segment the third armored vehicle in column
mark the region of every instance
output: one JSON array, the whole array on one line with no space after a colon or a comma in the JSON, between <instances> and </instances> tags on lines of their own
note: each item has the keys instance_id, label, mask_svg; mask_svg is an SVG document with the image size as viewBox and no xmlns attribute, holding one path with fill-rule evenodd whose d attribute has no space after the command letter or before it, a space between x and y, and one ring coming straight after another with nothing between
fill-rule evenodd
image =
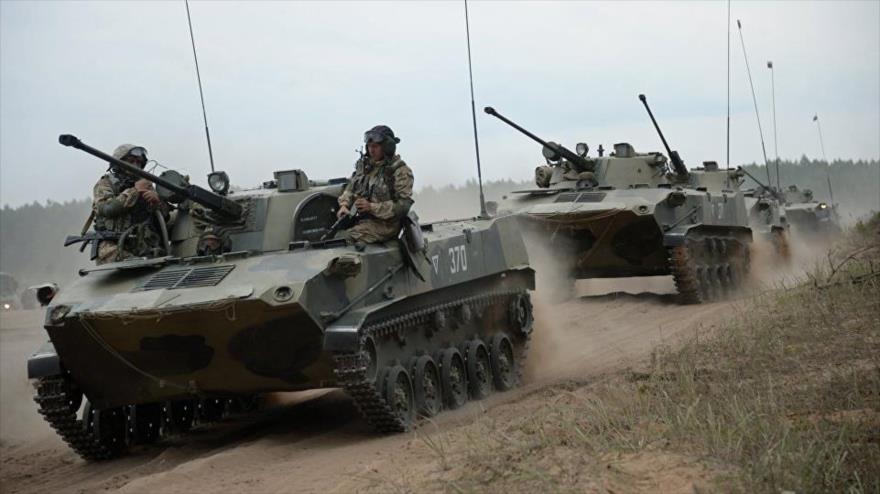
<instances>
[{"instance_id":1,"label":"third armored vehicle in column","mask_svg":"<svg viewBox=\"0 0 880 494\"><path fill-rule=\"evenodd\" d=\"M669 159L659 152L639 153L628 143L616 144L610 156L604 156L600 148L599 157L589 157L587 144L577 144L577 154L557 143L545 141L488 107L486 111L542 145L545 163L535 170L537 188L517 191L499 206L499 214L515 214L538 236L536 242L551 244L550 250L558 257L569 279L672 275L682 303L697 303L720 298L739 287L748 274L751 230L748 226L744 197L738 189L742 174L721 170L712 162L697 170L689 171L677 153L671 150L648 107L644 94L640 96L668 152Z\"/></svg>"}]
</instances>

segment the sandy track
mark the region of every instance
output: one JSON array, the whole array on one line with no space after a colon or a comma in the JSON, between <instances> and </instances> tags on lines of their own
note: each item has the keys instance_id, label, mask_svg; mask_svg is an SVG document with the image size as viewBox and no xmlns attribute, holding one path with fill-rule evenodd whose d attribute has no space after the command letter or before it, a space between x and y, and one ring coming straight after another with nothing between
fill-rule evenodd
<instances>
[{"instance_id":1,"label":"sandy track","mask_svg":"<svg viewBox=\"0 0 880 494\"><path fill-rule=\"evenodd\" d=\"M113 462L85 463L69 450L39 417L25 373L25 359L45 338L40 326L41 312L5 313L0 323L0 349L2 353L2 391L0 414L0 480L3 492L91 492L110 489L125 492L218 492L222 490L264 492L349 492L367 484L363 479L400 468L414 437L410 434L382 436L374 435L357 415L352 403L338 389L277 396L273 407L247 420L230 421L143 449ZM537 303L538 321L527 365L527 386L514 392L494 395L488 399L442 415L434 426L446 430L470 421L474 415L491 412L492 407L520 399L530 390L550 382L568 378L588 379L592 375L637 363L659 344L690 336L697 328L712 326L732 310L732 303L678 306L671 301L669 280L649 283L631 279L629 286L652 289L653 294L586 296L560 305ZM609 288L593 282L580 285L581 293L603 292Z\"/></svg>"}]
</instances>

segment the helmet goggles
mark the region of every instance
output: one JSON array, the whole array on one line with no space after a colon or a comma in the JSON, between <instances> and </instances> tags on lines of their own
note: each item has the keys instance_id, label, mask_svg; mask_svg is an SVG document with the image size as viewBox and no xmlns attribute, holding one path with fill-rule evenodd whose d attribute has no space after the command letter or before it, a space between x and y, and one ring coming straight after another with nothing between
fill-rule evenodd
<instances>
[{"instance_id":1,"label":"helmet goggles","mask_svg":"<svg viewBox=\"0 0 880 494\"><path fill-rule=\"evenodd\" d=\"M370 130L364 133L364 143L368 144L372 142L377 143L382 143L388 137L384 133L379 131L374 130Z\"/></svg>"},{"instance_id":2,"label":"helmet goggles","mask_svg":"<svg viewBox=\"0 0 880 494\"><path fill-rule=\"evenodd\" d=\"M147 153L144 147L134 147L126 153L126 156L130 156L141 159L146 160L147 158Z\"/></svg>"}]
</instances>

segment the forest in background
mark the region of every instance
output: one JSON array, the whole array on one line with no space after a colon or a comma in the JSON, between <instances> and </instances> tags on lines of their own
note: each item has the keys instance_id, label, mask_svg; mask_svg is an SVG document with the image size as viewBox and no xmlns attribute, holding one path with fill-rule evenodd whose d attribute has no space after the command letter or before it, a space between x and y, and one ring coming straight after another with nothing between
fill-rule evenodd
<instances>
[{"instance_id":1,"label":"forest in background","mask_svg":"<svg viewBox=\"0 0 880 494\"><path fill-rule=\"evenodd\" d=\"M82 199L62 203L49 200L44 204L36 202L15 208L4 206L0 213L0 271L11 273L24 286L46 281L65 282L75 276L78 269L90 265L87 253L80 253L77 247L62 247L66 235L78 234L89 213L90 200ZM834 201L839 204L842 217L847 224L871 211L880 211L880 161L838 161L831 162L830 174L834 192ZM480 211L476 180L470 180L463 185L429 186L418 189L415 195L415 208L423 222L474 216ZM798 161L780 161L780 172L783 187L791 185L812 189L817 200L829 201L826 173L828 169L823 161L810 160L805 157ZM500 200L502 196L514 190L534 187L533 183L505 180L486 182L484 189L487 200ZM744 166L746 170L760 180L766 181L767 173L763 166L753 164ZM776 176L774 164L770 170L775 181ZM754 186L753 182L747 180L745 187Z\"/></svg>"}]
</instances>

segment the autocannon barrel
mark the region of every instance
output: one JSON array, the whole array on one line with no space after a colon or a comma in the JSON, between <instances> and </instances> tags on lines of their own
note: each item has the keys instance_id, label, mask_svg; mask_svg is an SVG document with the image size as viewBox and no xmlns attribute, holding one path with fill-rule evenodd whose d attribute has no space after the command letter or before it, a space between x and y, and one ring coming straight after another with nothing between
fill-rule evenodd
<instances>
[{"instance_id":1,"label":"autocannon barrel","mask_svg":"<svg viewBox=\"0 0 880 494\"><path fill-rule=\"evenodd\" d=\"M485 107L484 112L501 120L527 136L547 148L552 150L558 155L575 164L580 168L584 169L589 167L587 160L561 145L551 142L547 142L500 114L493 107Z\"/></svg>"},{"instance_id":2,"label":"autocannon barrel","mask_svg":"<svg viewBox=\"0 0 880 494\"><path fill-rule=\"evenodd\" d=\"M654 126L657 131L668 154L674 170L680 177L685 178L689 176L689 171L676 151L671 150L647 102L644 94L639 94L639 98L645 107Z\"/></svg>"},{"instance_id":3,"label":"autocannon barrel","mask_svg":"<svg viewBox=\"0 0 880 494\"><path fill-rule=\"evenodd\" d=\"M148 180L209 209L226 219L233 219L242 216L242 208L238 203L195 185L182 186L171 182L148 172L138 167L125 162L88 145L75 136L63 133L58 139L60 144L81 150L109 163L112 167L134 176Z\"/></svg>"}]
</instances>

